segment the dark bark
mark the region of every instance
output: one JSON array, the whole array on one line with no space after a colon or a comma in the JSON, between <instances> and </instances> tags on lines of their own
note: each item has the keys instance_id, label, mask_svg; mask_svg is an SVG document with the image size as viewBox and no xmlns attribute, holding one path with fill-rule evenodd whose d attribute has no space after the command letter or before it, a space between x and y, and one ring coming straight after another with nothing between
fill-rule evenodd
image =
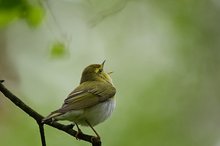
<instances>
[{"instance_id":1,"label":"dark bark","mask_svg":"<svg viewBox=\"0 0 220 146\"><path fill-rule=\"evenodd\" d=\"M5 96L6 97L18 107L24 111L27 114L35 120L39 127L40 134L41 136L41 140L42 146L46 146L46 142L45 138L44 129L42 122L41 122L44 117L38 113L26 104L12 93L2 84L4 81L5 80L0 80L0 90ZM92 146L101 146L101 141L99 138L89 135L81 133L77 134L77 131L73 130L71 126L67 125L64 125L57 122L52 122L54 123L45 123L45 124L55 128L64 132L72 136L77 138L78 139L88 142L92 144Z\"/></svg>"}]
</instances>

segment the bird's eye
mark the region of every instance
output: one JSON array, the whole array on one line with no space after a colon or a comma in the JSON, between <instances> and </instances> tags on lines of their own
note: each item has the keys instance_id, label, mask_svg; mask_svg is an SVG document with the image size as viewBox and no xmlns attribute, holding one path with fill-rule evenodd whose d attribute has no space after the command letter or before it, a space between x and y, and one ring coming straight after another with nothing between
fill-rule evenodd
<instances>
[{"instance_id":1,"label":"bird's eye","mask_svg":"<svg viewBox=\"0 0 220 146\"><path fill-rule=\"evenodd\" d=\"M103 70L104 69L99 69L98 73L99 72L100 74Z\"/></svg>"}]
</instances>

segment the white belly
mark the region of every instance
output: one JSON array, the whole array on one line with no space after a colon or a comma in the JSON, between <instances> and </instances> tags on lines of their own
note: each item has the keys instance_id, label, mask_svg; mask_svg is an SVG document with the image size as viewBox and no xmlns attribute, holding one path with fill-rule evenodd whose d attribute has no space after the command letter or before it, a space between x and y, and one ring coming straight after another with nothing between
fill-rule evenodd
<instances>
[{"instance_id":1,"label":"white belly","mask_svg":"<svg viewBox=\"0 0 220 146\"><path fill-rule=\"evenodd\" d=\"M94 106L85 109L79 110L74 110L67 113L63 115L56 119L63 120L68 120L76 123L79 125L88 126L85 120L89 121L89 123L93 126L94 126L104 121L110 116L114 109L116 104L115 98L113 97L106 101L98 104Z\"/></svg>"},{"instance_id":2,"label":"white belly","mask_svg":"<svg viewBox=\"0 0 220 146\"><path fill-rule=\"evenodd\" d=\"M110 116L114 109L116 104L115 99L114 97L110 99L93 107L89 108L85 110L83 116L84 114L85 119L87 119L90 123L93 127L94 126L104 121ZM83 125L88 125L83 122L79 124Z\"/></svg>"}]
</instances>

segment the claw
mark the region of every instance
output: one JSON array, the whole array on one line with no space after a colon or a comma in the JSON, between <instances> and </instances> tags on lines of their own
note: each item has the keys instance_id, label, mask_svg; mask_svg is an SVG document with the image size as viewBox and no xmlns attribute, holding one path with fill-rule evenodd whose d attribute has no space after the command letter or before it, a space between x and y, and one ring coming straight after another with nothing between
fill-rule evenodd
<instances>
[{"instance_id":1,"label":"claw","mask_svg":"<svg viewBox=\"0 0 220 146\"><path fill-rule=\"evenodd\" d=\"M82 135L83 133L79 127L78 124L75 123L75 124L77 127L77 132L75 136L77 140L80 140L79 135Z\"/></svg>"},{"instance_id":2,"label":"claw","mask_svg":"<svg viewBox=\"0 0 220 146\"><path fill-rule=\"evenodd\" d=\"M92 138L91 136L91 141L92 143L95 142L101 141L100 137L97 137L93 136Z\"/></svg>"},{"instance_id":3,"label":"claw","mask_svg":"<svg viewBox=\"0 0 220 146\"><path fill-rule=\"evenodd\" d=\"M79 140L80 140L80 135L82 135L83 134L81 130L79 132L78 130L75 136L76 139Z\"/></svg>"}]
</instances>

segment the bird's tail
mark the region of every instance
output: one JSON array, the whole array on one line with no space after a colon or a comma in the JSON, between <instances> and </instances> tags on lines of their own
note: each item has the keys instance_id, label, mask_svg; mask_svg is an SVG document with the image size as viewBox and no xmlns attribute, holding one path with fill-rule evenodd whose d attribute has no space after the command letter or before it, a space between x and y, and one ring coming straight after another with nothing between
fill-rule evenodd
<instances>
[{"instance_id":1,"label":"bird's tail","mask_svg":"<svg viewBox=\"0 0 220 146\"><path fill-rule=\"evenodd\" d=\"M49 115L46 117L42 119L42 123L51 123L55 121L56 121L56 117L62 114L63 113L57 113L59 112L55 111L53 112Z\"/></svg>"}]
</instances>

